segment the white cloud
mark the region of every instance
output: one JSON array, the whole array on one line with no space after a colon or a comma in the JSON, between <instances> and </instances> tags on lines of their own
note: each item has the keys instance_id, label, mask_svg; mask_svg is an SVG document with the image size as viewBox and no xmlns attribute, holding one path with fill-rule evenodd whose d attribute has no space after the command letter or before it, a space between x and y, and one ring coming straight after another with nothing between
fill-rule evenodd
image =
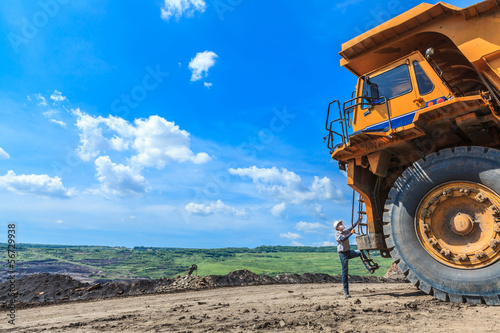
<instances>
[{"instance_id":1,"label":"white cloud","mask_svg":"<svg viewBox=\"0 0 500 333\"><path fill-rule=\"evenodd\" d=\"M66 100L66 97L62 95L62 93L56 90L53 91L55 92L50 95L50 99L54 101L54 104Z\"/></svg>"},{"instance_id":2,"label":"white cloud","mask_svg":"<svg viewBox=\"0 0 500 333\"><path fill-rule=\"evenodd\" d=\"M279 170L275 167L271 168L258 168L255 166L248 168L229 169L229 172L234 175L245 176L252 178L253 182L258 184L261 183L278 183L288 185L299 182L301 181L300 177L294 173L284 169Z\"/></svg>"},{"instance_id":3,"label":"white cloud","mask_svg":"<svg viewBox=\"0 0 500 333\"><path fill-rule=\"evenodd\" d=\"M171 17L175 17L178 21L184 14L185 16L192 17L196 11L203 13L206 8L206 2L203 0L164 0L164 4L161 10L161 18L168 21Z\"/></svg>"},{"instance_id":4,"label":"white cloud","mask_svg":"<svg viewBox=\"0 0 500 333\"><path fill-rule=\"evenodd\" d=\"M101 183L101 190L108 195L109 193L120 196L129 196L144 193L149 190L148 184L145 178L140 174L140 170L136 170L131 167L120 164L113 163L108 156L101 156L95 160L97 176L98 181Z\"/></svg>"},{"instance_id":5,"label":"white cloud","mask_svg":"<svg viewBox=\"0 0 500 333\"><path fill-rule=\"evenodd\" d=\"M58 125L62 127L66 127L66 123L65 122L53 119L49 119L49 121Z\"/></svg>"},{"instance_id":6,"label":"white cloud","mask_svg":"<svg viewBox=\"0 0 500 333\"><path fill-rule=\"evenodd\" d=\"M187 204L185 207L185 211L190 214L197 215L210 215L218 213L223 214L232 215L240 217L243 217L247 215L245 209L237 209L233 207L229 206L225 204L220 200L212 202L208 205L192 203Z\"/></svg>"},{"instance_id":7,"label":"white cloud","mask_svg":"<svg viewBox=\"0 0 500 333\"><path fill-rule=\"evenodd\" d=\"M291 242L291 245L294 246L305 246L303 244L294 240L294 241Z\"/></svg>"},{"instance_id":8,"label":"white cloud","mask_svg":"<svg viewBox=\"0 0 500 333\"><path fill-rule=\"evenodd\" d=\"M276 217L280 217L283 212L286 208L286 206L285 202L280 203L282 204L278 204L274 206L271 210L272 215Z\"/></svg>"},{"instance_id":9,"label":"white cloud","mask_svg":"<svg viewBox=\"0 0 500 333\"><path fill-rule=\"evenodd\" d=\"M215 65L216 58L218 58L218 55L211 51L205 51L203 52L197 53L195 57L191 59L188 67L192 71L191 81L197 81L203 78L208 76L208 72L211 67Z\"/></svg>"},{"instance_id":10,"label":"white cloud","mask_svg":"<svg viewBox=\"0 0 500 333\"><path fill-rule=\"evenodd\" d=\"M82 160L87 161L97 158L95 162L97 178L101 184L100 193L112 194L124 196L147 192L149 188L147 181L141 174L142 170L147 167L163 168L167 164L173 162L191 162L195 164L201 164L210 161L211 157L206 153L202 152L195 154L190 148L190 133L179 128L176 124L156 115L145 119L136 119L131 123L122 118L111 116L105 117L99 116L95 117L76 109L71 111L77 118L76 126L79 130L80 142L77 153ZM123 155L127 160L126 164L114 164L108 156L107 151L129 151Z\"/></svg>"},{"instance_id":11,"label":"white cloud","mask_svg":"<svg viewBox=\"0 0 500 333\"><path fill-rule=\"evenodd\" d=\"M128 150L129 148L129 142L123 138L116 136L112 137L114 138L109 139L109 143L112 149L116 150L117 151L121 151Z\"/></svg>"},{"instance_id":12,"label":"white cloud","mask_svg":"<svg viewBox=\"0 0 500 333\"><path fill-rule=\"evenodd\" d=\"M50 110L43 112L43 115L48 118L50 118L59 112L58 110L50 109Z\"/></svg>"},{"instance_id":13,"label":"white cloud","mask_svg":"<svg viewBox=\"0 0 500 333\"><path fill-rule=\"evenodd\" d=\"M296 224L295 229L299 231L310 232L319 232L319 230L326 229L328 229L328 226L325 225L317 222L311 223L301 221Z\"/></svg>"},{"instance_id":14,"label":"white cloud","mask_svg":"<svg viewBox=\"0 0 500 333\"><path fill-rule=\"evenodd\" d=\"M1 148L0 149L0 159L10 159L10 155Z\"/></svg>"},{"instance_id":15,"label":"white cloud","mask_svg":"<svg viewBox=\"0 0 500 333\"><path fill-rule=\"evenodd\" d=\"M131 159L143 166L154 166L158 168L163 168L168 162L185 162L189 161L199 165L207 162L211 159L209 155L205 153L194 154L190 149L190 134L186 131L182 130L173 122L169 122L158 116L151 116L147 119L135 119L136 130L136 134L133 147L139 153Z\"/></svg>"},{"instance_id":16,"label":"white cloud","mask_svg":"<svg viewBox=\"0 0 500 333\"><path fill-rule=\"evenodd\" d=\"M280 236L282 238L290 239L291 240L295 240L301 238L301 236L299 234L295 233L287 232L289 233L283 234L285 233L281 233Z\"/></svg>"},{"instance_id":17,"label":"white cloud","mask_svg":"<svg viewBox=\"0 0 500 333\"><path fill-rule=\"evenodd\" d=\"M254 166L249 168L228 169L229 173L233 175L237 175L241 177L250 177L257 186L259 191L268 193L278 200L281 200L295 204L300 204L304 202L319 200L343 200L343 196L341 191L335 187L330 179L326 177L322 178L315 176L312 184L306 187L299 176L293 172L283 169L279 170L275 167L271 168L258 168Z\"/></svg>"},{"instance_id":18,"label":"white cloud","mask_svg":"<svg viewBox=\"0 0 500 333\"><path fill-rule=\"evenodd\" d=\"M65 221L58 219L60 220L56 220L55 223L60 224L64 222Z\"/></svg>"},{"instance_id":19,"label":"white cloud","mask_svg":"<svg viewBox=\"0 0 500 333\"><path fill-rule=\"evenodd\" d=\"M37 100L39 101L38 105L41 106L48 106L48 105L44 96L43 96L39 93L34 95Z\"/></svg>"},{"instance_id":20,"label":"white cloud","mask_svg":"<svg viewBox=\"0 0 500 333\"><path fill-rule=\"evenodd\" d=\"M208 88L210 88L213 84L208 82L204 82L204 86Z\"/></svg>"},{"instance_id":21,"label":"white cloud","mask_svg":"<svg viewBox=\"0 0 500 333\"><path fill-rule=\"evenodd\" d=\"M315 243L312 245L319 246L336 246L336 243L329 241L324 241L320 243Z\"/></svg>"},{"instance_id":22,"label":"white cloud","mask_svg":"<svg viewBox=\"0 0 500 333\"><path fill-rule=\"evenodd\" d=\"M47 175L17 175L11 170L4 176L0 176L0 188L12 192L20 194L32 194L47 197L51 197L68 198L76 194L74 189L66 189L62 183L60 177L54 177L52 178Z\"/></svg>"},{"instance_id":23,"label":"white cloud","mask_svg":"<svg viewBox=\"0 0 500 333\"><path fill-rule=\"evenodd\" d=\"M318 204L319 203L314 203L312 206L313 211L315 216L324 220L328 219L327 218L327 215L323 212L323 208L322 205Z\"/></svg>"},{"instance_id":24,"label":"white cloud","mask_svg":"<svg viewBox=\"0 0 500 333\"><path fill-rule=\"evenodd\" d=\"M80 145L77 153L83 160L88 161L98 156L106 150L122 151L132 149L136 154L130 157L130 162L139 167L151 167L162 168L169 162L191 162L197 164L205 163L211 160L210 156L203 152L195 154L190 148L190 133L180 129L178 125L163 118L155 115L145 119L135 119L134 125L121 118L112 116L105 118L100 116L96 117L91 116L77 109L72 111L78 118L76 125L80 131Z\"/></svg>"}]
</instances>

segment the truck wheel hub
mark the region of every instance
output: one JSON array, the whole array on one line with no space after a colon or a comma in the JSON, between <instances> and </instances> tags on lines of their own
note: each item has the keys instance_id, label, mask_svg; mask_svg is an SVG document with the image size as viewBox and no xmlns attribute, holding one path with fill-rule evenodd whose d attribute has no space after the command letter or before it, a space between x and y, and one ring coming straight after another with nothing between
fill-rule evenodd
<instances>
[{"instance_id":1,"label":"truck wheel hub","mask_svg":"<svg viewBox=\"0 0 500 333\"><path fill-rule=\"evenodd\" d=\"M415 218L415 229L420 242L428 253L436 260L451 267L470 269L485 267L500 259L500 196L490 189L481 184L469 182L451 182L439 186L427 193L418 206Z\"/></svg>"},{"instance_id":2,"label":"truck wheel hub","mask_svg":"<svg viewBox=\"0 0 500 333\"><path fill-rule=\"evenodd\" d=\"M459 235L464 236L468 234L473 230L474 226L474 222L471 216L467 214L463 214L460 212L454 216L450 222L450 227L452 231Z\"/></svg>"}]
</instances>

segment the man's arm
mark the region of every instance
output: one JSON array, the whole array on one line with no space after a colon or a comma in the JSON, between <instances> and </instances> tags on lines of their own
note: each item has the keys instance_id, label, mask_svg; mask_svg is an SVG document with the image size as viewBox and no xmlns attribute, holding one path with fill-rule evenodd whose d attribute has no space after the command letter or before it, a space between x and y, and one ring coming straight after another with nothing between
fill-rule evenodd
<instances>
[{"instance_id":1,"label":"man's arm","mask_svg":"<svg viewBox=\"0 0 500 333\"><path fill-rule=\"evenodd\" d=\"M344 235L343 234L340 238L341 241L344 241L350 237L354 232L353 228L354 229L362 220L362 217L360 217L353 225L352 227L347 229L348 234Z\"/></svg>"}]
</instances>

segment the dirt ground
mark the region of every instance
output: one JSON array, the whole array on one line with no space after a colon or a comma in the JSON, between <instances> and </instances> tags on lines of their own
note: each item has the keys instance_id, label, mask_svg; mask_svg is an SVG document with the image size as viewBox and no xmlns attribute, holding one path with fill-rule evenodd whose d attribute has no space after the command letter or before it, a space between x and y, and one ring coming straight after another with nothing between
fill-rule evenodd
<instances>
[{"instance_id":1,"label":"dirt ground","mask_svg":"<svg viewBox=\"0 0 500 333\"><path fill-rule=\"evenodd\" d=\"M500 313L497 307L444 303L422 293L410 284L351 284L352 299L343 299L341 283L271 285L232 287L176 293L146 295L79 302L71 302L21 309L16 312L15 332L100 332L105 331L128 332L243 332L263 331L298 332L471 332L497 332L500 324ZM0 331L12 329L3 311Z\"/></svg>"}]
</instances>

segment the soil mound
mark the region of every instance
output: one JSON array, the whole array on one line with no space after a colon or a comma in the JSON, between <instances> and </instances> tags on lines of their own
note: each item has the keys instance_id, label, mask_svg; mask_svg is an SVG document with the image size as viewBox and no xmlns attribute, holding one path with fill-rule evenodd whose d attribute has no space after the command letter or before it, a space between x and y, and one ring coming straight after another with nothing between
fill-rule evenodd
<instances>
[{"instance_id":1,"label":"soil mound","mask_svg":"<svg viewBox=\"0 0 500 333\"><path fill-rule=\"evenodd\" d=\"M169 278L154 280L141 280L121 281L91 284L79 281L67 275L42 273L23 277L16 280L17 298L17 304L21 307L33 304L38 305L59 302L116 297L128 295L138 295L148 293L176 292L186 290L195 290L211 288L251 285L288 284L319 283L340 283L342 278L338 275L330 275L318 273L292 274L283 274L273 277L258 275L247 270L238 270L225 275L212 275L203 277L193 276L178 276L174 279ZM383 283L402 282L397 280L368 276L369 277L351 276L351 283ZM0 308L4 308L10 299L8 295L10 285L8 281L0 284Z\"/></svg>"}]
</instances>

